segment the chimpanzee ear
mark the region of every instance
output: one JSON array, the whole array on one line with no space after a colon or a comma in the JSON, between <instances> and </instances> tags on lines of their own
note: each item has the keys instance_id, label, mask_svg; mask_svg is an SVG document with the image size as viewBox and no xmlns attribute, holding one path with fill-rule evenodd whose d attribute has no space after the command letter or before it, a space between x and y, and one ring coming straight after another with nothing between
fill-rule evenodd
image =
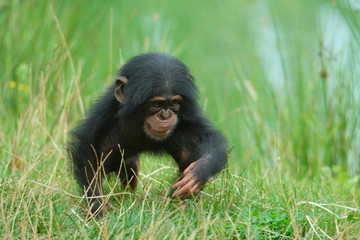
<instances>
[{"instance_id":1,"label":"chimpanzee ear","mask_svg":"<svg viewBox=\"0 0 360 240\"><path fill-rule=\"evenodd\" d=\"M117 78L116 79L115 81L116 87L114 91L115 98L116 98L118 102L123 103L125 103L125 99L123 95L123 92L126 85L128 81L127 77L121 76Z\"/></svg>"},{"instance_id":2,"label":"chimpanzee ear","mask_svg":"<svg viewBox=\"0 0 360 240\"><path fill-rule=\"evenodd\" d=\"M191 73L187 72L186 77L189 79L194 80L193 75Z\"/></svg>"}]
</instances>

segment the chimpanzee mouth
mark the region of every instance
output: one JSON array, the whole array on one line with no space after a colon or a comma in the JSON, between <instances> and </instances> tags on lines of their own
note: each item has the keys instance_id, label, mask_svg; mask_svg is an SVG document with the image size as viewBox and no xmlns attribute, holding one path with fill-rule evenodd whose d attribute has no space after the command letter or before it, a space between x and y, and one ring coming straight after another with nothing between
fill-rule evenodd
<instances>
[{"instance_id":1,"label":"chimpanzee mouth","mask_svg":"<svg viewBox=\"0 0 360 240\"><path fill-rule=\"evenodd\" d=\"M153 138L157 140L160 140L167 137L171 133L172 127L160 127L152 126L152 125L148 123L145 128L146 129L146 133L150 136L149 137Z\"/></svg>"}]
</instances>

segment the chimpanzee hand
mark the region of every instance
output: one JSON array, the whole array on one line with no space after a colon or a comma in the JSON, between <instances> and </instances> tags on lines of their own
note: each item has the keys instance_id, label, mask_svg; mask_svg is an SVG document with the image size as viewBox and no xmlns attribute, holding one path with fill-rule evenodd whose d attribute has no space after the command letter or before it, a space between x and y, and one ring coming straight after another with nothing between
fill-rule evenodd
<instances>
[{"instance_id":1,"label":"chimpanzee hand","mask_svg":"<svg viewBox=\"0 0 360 240\"><path fill-rule=\"evenodd\" d=\"M195 167L198 161L192 163L184 170L183 174L183 178L177 182L172 186L172 189L176 191L172 194L172 197L178 197L183 200L191 197L195 195L200 192L202 185L203 185L192 172L191 170Z\"/></svg>"}]
</instances>

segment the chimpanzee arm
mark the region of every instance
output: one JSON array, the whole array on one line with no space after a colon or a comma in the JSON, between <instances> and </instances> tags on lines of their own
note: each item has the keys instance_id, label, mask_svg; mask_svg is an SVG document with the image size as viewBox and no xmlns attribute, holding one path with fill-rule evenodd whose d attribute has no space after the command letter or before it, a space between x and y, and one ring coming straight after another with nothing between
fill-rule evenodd
<instances>
[{"instance_id":1,"label":"chimpanzee arm","mask_svg":"<svg viewBox=\"0 0 360 240\"><path fill-rule=\"evenodd\" d=\"M110 93L114 90L108 89L109 93L106 94L100 99L90 111L89 116L84 120L80 126L71 132L71 139L68 145L69 150L73 164L75 177L79 185L86 195L90 206L91 206L91 213L101 215L101 206L104 200L99 197L103 194L101 180L104 173L103 158L108 152L103 147L105 139L109 138L109 134L116 125L116 120L115 116L117 108L115 98Z\"/></svg>"},{"instance_id":2,"label":"chimpanzee arm","mask_svg":"<svg viewBox=\"0 0 360 240\"><path fill-rule=\"evenodd\" d=\"M73 132L74 139L71 145L69 146L73 163L74 170L74 174L77 182L84 192L87 198L89 206L91 206L91 213L96 214L99 210L103 200L97 197L102 195L101 175L103 174L101 170L99 160L96 151L97 147L95 146L83 136L79 135L76 136L77 133Z\"/></svg>"},{"instance_id":3,"label":"chimpanzee arm","mask_svg":"<svg viewBox=\"0 0 360 240\"><path fill-rule=\"evenodd\" d=\"M200 138L199 149L201 157L197 162L194 167L192 171L195 176L199 178L199 180L204 184L211 177L223 170L226 164L227 156L227 150L226 143L225 139L221 133L213 129L209 130L203 130L203 135L198 137Z\"/></svg>"},{"instance_id":4,"label":"chimpanzee arm","mask_svg":"<svg viewBox=\"0 0 360 240\"><path fill-rule=\"evenodd\" d=\"M180 126L180 127L174 136L172 136L174 143L168 152L174 157L178 164L183 178L172 187L175 191L173 195L175 197L179 197L183 199L190 197L199 192L202 186L212 177L221 171L225 167L227 158L227 144L223 135L212 127L206 120L202 120L200 124L189 124Z\"/></svg>"}]
</instances>

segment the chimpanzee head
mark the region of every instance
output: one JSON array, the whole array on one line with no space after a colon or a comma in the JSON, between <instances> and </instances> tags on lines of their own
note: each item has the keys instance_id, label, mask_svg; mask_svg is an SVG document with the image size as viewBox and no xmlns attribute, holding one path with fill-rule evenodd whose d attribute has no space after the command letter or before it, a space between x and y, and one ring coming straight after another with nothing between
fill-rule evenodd
<instances>
[{"instance_id":1,"label":"chimpanzee head","mask_svg":"<svg viewBox=\"0 0 360 240\"><path fill-rule=\"evenodd\" d=\"M193 79L186 66L177 59L168 55L157 53L150 53L135 57L123 66L115 82L115 88L114 93L115 97L121 106L119 111L129 119L135 122L141 122L142 128L146 135L150 138L157 141L161 141L169 137L179 123L183 121L193 120L198 115L199 109L197 103L197 91Z\"/></svg>"}]
</instances>

